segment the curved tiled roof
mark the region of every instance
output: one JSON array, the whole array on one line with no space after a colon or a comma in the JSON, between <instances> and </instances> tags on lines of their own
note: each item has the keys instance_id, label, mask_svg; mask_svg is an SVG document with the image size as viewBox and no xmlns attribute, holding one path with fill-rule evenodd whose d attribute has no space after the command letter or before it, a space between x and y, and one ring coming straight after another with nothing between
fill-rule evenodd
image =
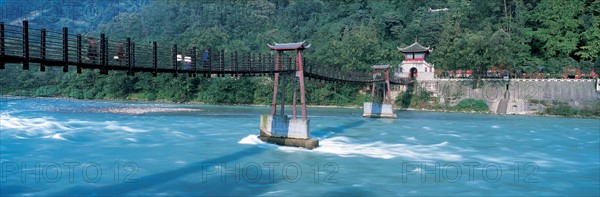
<instances>
[{"instance_id":1,"label":"curved tiled roof","mask_svg":"<svg viewBox=\"0 0 600 197\"><path fill-rule=\"evenodd\" d=\"M306 46L304 40L303 42L293 43L276 43L273 45L267 44L271 50L293 50L302 49L306 49L310 47L310 44Z\"/></svg>"},{"instance_id":2,"label":"curved tiled roof","mask_svg":"<svg viewBox=\"0 0 600 197\"><path fill-rule=\"evenodd\" d=\"M415 42L409 46L404 48L397 47L400 52L405 53L426 52L428 53L432 51L431 50L429 47L424 47L417 42Z\"/></svg>"},{"instance_id":3,"label":"curved tiled roof","mask_svg":"<svg viewBox=\"0 0 600 197\"><path fill-rule=\"evenodd\" d=\"M384 70L389 68L391 66L387 65L375 65L370 67L373 69L378 70Z\"/></svg>"}]
</instances>

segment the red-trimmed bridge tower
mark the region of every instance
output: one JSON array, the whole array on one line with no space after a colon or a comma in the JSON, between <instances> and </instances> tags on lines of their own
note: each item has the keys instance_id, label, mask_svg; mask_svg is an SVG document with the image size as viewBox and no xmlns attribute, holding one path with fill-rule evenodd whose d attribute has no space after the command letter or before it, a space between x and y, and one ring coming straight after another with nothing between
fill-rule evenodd
<instances>
[{"instance_id":1,"label":"red-trimmed bridge tower","mask_svg":"<svg viewBox=\"0 0 600 197\"><path fill-rule=\"evenodd\" d=\"M372 118L397 118L397 115L393 113L393 107L391 97L391 93L389 71L390 65L375 65L371 67L373 70L373 79L371 91L371 102L365 102L363 106L363 117ZM378 84L382 84L384 88L378 88ZM381 80L383 74L384 81ZM379 83L383 81L385 83ZM379 94L380 91L383 94ZM380 97L381 95L381 99L377 99Z\"/></svg>"},{"instance_id":2,"label":"red-trimmed bridge tower","mask_svg":"<svg viewBox=\"0 0 600 197\"><path fill-rule=\"evenodd\" d=\"M284 112L285 106L285 93L286 73L274 73L274 88L271 107L271 115L261 115L260 135L259 138L264 141L281 145L302 147L312 149L318 147L318 140L310 138L309 121L307 117L306 106L305 88L304 83L304 69L303 64L302 51L310 47L303 42L296 43L276 43L273 45L268 45L271 50L277 51L275 63L275 70L281 70L280 66L283 52L288 51L296 51L296 71L292 77L293 81L292 118L288 117ZM296 115L297 111L296 105L297 99L297 92L296 84L299 79L302 118L298 119ZM277 96L281 95L281 107L279 115L277 113ZM279 88L280 76L282 89Z\"/></svg>"}]
</instances>

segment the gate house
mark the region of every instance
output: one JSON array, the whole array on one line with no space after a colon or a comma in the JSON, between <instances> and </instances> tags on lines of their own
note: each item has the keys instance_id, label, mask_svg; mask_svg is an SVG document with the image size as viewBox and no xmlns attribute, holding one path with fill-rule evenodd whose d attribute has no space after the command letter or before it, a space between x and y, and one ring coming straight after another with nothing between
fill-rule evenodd
<instances>
[{"instance_id":1,"label":"gate house","mask_svg":"<svg viewBox=\"0 0 600 197\"><path fill-rule=\"evenodd\" d=\"M404 54L405 59L398 67L396 71L396 76L401 77L409 77L413 79L420 80L431 80L435 78L434 73L435 69L433 64L427 63L424 59L426 55L432 51L429 46L426 48L419 44L417 40L413 44L407 47L403 48L398 47L399 51Z\"/></svg>"}]
</instances>

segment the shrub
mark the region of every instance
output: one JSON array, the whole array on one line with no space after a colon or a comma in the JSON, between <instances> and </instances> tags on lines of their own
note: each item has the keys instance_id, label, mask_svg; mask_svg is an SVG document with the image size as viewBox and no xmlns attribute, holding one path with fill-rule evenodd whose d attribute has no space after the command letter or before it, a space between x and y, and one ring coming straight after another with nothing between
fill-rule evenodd
<instances>
[{"instance_id":1,"label":"shrub","mask_svg":"<svg viewBox=\"0 0 600 197\"><path fill-rule=\"evenodd\" d=\"M404 108L410 107L417 108L430 108L434 107L429 102L432 98L429 92L422 88L421 87L418 91L410 92L410 91L398 93L400 94L396 97L395 104Z\"/></svg>"},{"instance_id":2,"label":"shrub","mask_svg":"<svg viewBox=\"0 0 600 197\"><path fill-rule=\"evenodd\" d=\"M454 105L455 110L460 111L471 111L482 112L489 111L489 107L488 106L483 100L475 99L462 99L455 107Z\"/></svg>"},{"instance_id":3,"label":"shrub","mask_svg":"<svg viewBox=\"0 0 600 197\"><path fill-rule=\"evenodd\" d=\"M589 117L600 117L600 102L596 102L595 104L590 107L586 107L582 109L577 109L570 106L566 103L565 102L553 101L553 105L549 107L544 110L543 114L553 115L564 116L568 116Z\"/></svg>"}]
</instances>

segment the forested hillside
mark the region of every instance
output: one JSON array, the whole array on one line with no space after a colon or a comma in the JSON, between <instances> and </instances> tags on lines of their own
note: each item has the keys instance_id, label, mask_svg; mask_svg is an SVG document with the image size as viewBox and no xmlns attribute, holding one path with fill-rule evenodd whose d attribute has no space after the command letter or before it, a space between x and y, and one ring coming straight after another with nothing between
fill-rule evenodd
<instances>
[{"instance_id":1,"label":"forested hillside","mask_svg":"<svg viewBox=\"0 0 600 197\"><path fill-rule=\"evenodd\" d=\"M417 37L421 45L430 46L435 50L427 59L439 69L451 70L464 69L483 71L496 66L527 72L560 73L566 65L576 67L588 74L593 68L600 74L600 0L571 0L567 1L545 0L524 1L518 0L470 1L466 0L402 1L294 1L290 0L222 1L192 0L118 1L83 1L81 13L44 11L64 8L66 2L79 1L31 1L26 2L39 9L36 26L67 26L78 31L89 29L88 35L107 34L111 40L129 37L139 43L156 41L167 46L175 43L180 47L210 48L216 50L252 52L268 52L267 43L308 41L312 46L304 55L314 64L345 69L369 71L369 66L376 64L398 65L403 59L396 48L412 44ZM192 78L185 76L174 78L169 75L161 75L155 78L142 74L131 77L121 73L112 73L107 76L98 75L96 71L86 71L82 74L54 72L18 71L19 66L7 66L6 70L0 72L1 93L44 96L70 96L78 98L102 98L186 101L195 101L213 103L268 103L273 83L267 78ZM309 104L358 104L367 98L358 91L365 87L308 81ZM4 14L2 21L8 23L33 15L28 12L19 14ZM88 7L94 4L98 9Z\"/></svg>"},{"instance_id":2,"label":"forested hillside","mask_svg":"<svg viewBox=\"0 0 600 197\"><path fill-rule=\"evenodd\" d=\"M142 7L148 4L151 0L129 0L125 1L117 0L83 0L85 1L72 0L0 0L0 13L1 21L7 24L16 25L20 25L22 20L28 20L32 26L36 26L45 28L49 30L59 30L63 27L68 27L72 33L87 33L95 30L99 24L108 22L120 13L128 13L139 12Z\"/></svg>"}]
</instances>

